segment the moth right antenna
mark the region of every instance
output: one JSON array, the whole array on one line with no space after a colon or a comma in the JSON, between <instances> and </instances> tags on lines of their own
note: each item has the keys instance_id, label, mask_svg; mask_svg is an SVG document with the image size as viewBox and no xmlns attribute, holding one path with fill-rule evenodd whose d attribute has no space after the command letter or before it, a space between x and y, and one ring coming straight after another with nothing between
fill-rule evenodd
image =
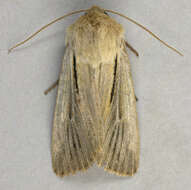
<instances>
[{"instance_id":1,"label":"moth right antenna","mask_svg":"<svg viewBox=\"0 0 191 190\"><path fill-rule=\"evenodd\" d=\"M151 35L162 43L166 46L180 55L183 56L183 54L179 51L173 47L167 44L167 43L162 40L156 35L148 29L134 20L120 13L110 10L104 10L104 11L113 13L114 14L118 15L124 18L125 18L131 22L142 28L142 29L146 31Z\"/></svg>"},{"instance_id":2,"label":"moth right antenna","mask_svg":"<svg viewBox=\"0 0 191 190\"><path fill-rule=\"evenodd\" d=\"M62 20L64 18L72 15L75 14L88 11L89 10L79 10L77 11L71 12L54 20L48 24L44 26L37 31L33 34L23 41L17 44L9 49L8 52L9 53L14 49L19 46L25 43L31 39L43 30L50 26L51 25L59 21L60 20Z\"/></svg>"}]
</instances>

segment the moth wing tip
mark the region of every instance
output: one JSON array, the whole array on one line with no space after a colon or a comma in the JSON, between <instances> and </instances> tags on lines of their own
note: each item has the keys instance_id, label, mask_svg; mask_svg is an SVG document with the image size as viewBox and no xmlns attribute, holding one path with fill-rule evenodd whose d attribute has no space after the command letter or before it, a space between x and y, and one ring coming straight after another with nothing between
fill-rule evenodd
<instances>
[{"instance_id":1,"label":"moth wing tip","mask_svg":"<svg viewBox=\"0 0 191 190\"><path fill-rule=\"evenodd\" d=\"M135 170L135 171L130 173L128 172L120 172L113 169L108 168L104 168L104 170L112 174L114 174L118 176L125 177L132 177L136 174L137 170Z\"/></svg>"},{"instance_id":2,"label":"moth wing tip","mask_svg":"<svg viewBox=\"0 0 191 190\"><path fill-rule=\"evenodd\" d=\"M76 169L72 169L71 167L71 170L63 171L58 171L61 170L53 167L53 170L55 174L59 177L63 178L64 177L72 175L72 176L76 174L78 172L85 172L95 163L93 162L89 162L89 164L83 167L78 168Z\"/></svg>"}]
</instances>

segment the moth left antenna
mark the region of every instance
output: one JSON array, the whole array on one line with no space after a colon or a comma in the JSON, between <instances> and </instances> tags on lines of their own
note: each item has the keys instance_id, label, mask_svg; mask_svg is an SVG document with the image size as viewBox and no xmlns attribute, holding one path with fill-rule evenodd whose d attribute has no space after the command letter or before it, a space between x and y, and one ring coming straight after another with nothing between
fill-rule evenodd
<instances>
[{"instance_id":1,"label":"moth left antenna","mask_svg":"<svg viewBox=\"0 0 191 190\"><path fill-rule=\"evenodd\" d=\"M20 46L25 43L31 39L43 30L50 26L51 25L65 18L66 17L71 16L71 15L83 12L85 12L88 10L80 10L72 12L71 12L54 20L41 28L33 34L23 41L15 45L9 49L8 48L8 53L9 53L14 49L19 46Z\"/></svg>"}]
</instances>

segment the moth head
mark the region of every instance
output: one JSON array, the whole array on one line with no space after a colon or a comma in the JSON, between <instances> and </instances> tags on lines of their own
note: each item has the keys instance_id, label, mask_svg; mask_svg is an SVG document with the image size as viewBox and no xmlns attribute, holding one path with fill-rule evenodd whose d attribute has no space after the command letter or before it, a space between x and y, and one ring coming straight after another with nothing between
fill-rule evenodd
<instances>
[{"instance_id":1,"label":"moth head","mask_svg":"<svg viewBox=\"0 0 191 190\"><path fill-rule=\"evenodd\" d=\"M99 13L106 14L107 15L106 11L103 9L97 6L92 6L85 14Z\"/></svg>"}]
</instances>

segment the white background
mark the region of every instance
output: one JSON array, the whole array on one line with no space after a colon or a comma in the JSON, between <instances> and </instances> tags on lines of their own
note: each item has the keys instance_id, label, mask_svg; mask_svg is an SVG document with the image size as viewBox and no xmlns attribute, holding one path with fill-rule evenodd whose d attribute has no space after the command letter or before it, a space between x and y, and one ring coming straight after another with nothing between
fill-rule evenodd
<instances>
[{"instance_id":1,"label":"white background","mask_svg":"<svg viewBox=\"0 0 191 190\"><path fill-rule=\"evenodd\" d=\"M60 189L69 190L79 189L88 190L96 190L100 189L109 190L173 190L188 189L191 185L191 78L191 0L162 0L158 1L148 0L75 0L66 1L62 0L0 0L0 131L0 190L43 190L56 190ZM137 174L133 177L127 178L118 177L104 172L102 168L92 167L85 173L81 173L61 179L54 174L51 167L51 158L50 149L52 121L56 95L56 89L45 97L43 93L58 77L63 55L66 28L77 19L79 15L72 16L52 26L29 42L8 55L5 50L26 38L32 33L55 18L71 11L88 8L95 4L103 8L115 10L131 17L147 27L167 42L183 52L183 58L164 46L141 29L116 15L110 15L123 25L126 31L126 37L128 41L140 54L139 58L135 57L133 53L129 52L136 94L139 99L137 107L141 140L141 148L140 167Z\"/></svg>"}]
</instances>

